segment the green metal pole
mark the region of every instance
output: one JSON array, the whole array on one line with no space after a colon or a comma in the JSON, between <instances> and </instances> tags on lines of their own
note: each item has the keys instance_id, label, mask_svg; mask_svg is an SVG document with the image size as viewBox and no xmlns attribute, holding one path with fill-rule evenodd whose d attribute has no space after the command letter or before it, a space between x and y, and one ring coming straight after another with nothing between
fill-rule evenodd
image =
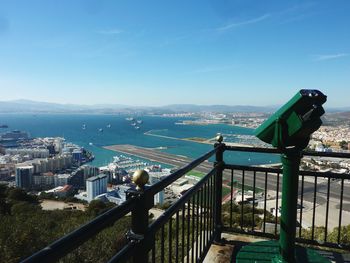
<instances>
[{"instance_id":1,"label":"green metal pole","mask_svg":"<svg viewBox=\"0 0 350 263\"><path fill-rule=\"evenodd\" d=\"M283 175L282 198L282 210L280 222L280 240L279 238L280 256L278 262L286 262L290 263L295 262L295 247L296 225L297 206L298 192L298 178L299 168L301 157L301 152L298 150L291 150L281 155L281 159L283 166Z\"/></svg>"},{"instance_id":2,"label":"green metal pole","mask_svg":"<svg viewBox=\"0 0 350 263\"><path fill-rule=\"evenodd\" d=\"M223 164L223 159L224 145L222 142L223 139L222 136L218 136L217 141L218 139L218 143L214 143L214 147L220 146L216 154L215 166L217 169L215 176L215 210L214 215L215 233L214 242L218 244L220 244L221 240L222 228L222 184L223 168L224 162Z\"/></svg>"}]
</instances>

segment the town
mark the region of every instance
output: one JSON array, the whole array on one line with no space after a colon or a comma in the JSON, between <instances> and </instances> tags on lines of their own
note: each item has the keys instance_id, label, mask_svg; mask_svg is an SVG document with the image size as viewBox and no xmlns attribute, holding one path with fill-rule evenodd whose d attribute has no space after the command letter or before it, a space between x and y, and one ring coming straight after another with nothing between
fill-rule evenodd
<instances>
[{"instance_id":1,"label":"town","mask_svg":"<svg viewBox=\"0 0 350 263\"><path fill-rule=\"evenodd\" d=\"M123 155L115 156L113 161L106 166L98 167L87 164L94 159L94 155L78 145L67 142L62 137L31 138L27 132L17 130L0 134L0 141L2 146L0 150L0 183L21 188L29 193L38 195L41 199L66 200L87 203L95 199L119 205L126 200L126 191L133 187L132 176L136 170L143 169L149 173L150 179L150 184L157 182L171 173L171 168L164 168L159 164L151 164ZM165 204L168 205L174 201L197 182L199 178L190 174L163 191L159 192L155 198L155 204L161 206ZM54 209L61 206L57 204L50 202L51 207L47 207L43 200L43 208Z\"/></svg>"},{"instance_id":2,"label":"town","mask_svg":"<svg viewBox=\"0 0 350 263\"><path fill-rule=\"evenodd\" d=\"M112 202L118 205L126 200L125 192L132 187L132 174L139 169L145 169L150 174L150 184L157 182L171 173L177 167L165 168L159 163L149 163L124 155L117 155L111 163L105 166L97 167L87 164L95 158L92 153L77 145L68 142L62 137L31 138L27 132L15 130L0 134L0 182L13 186L19 187L36 194L41 194L46 197L72 197L76 200L88 202L96 198L106 202ZM324 125L312 135L309 145L307 150L319 152L349 152L350 144L350 126L335 114L326 115ZM199 125L224 124L253 128L259 126L269 115L265 113L196 113L186 112L177 114L173 116L187 117L191 116L193 120L185 120L178 124L188 125L193 124ZM321 157L306 157L302 159L301 169L312 171L319 170L325 172L346 173L350 172L350 160ZM193 176L189 175L180 182L175 183L165 192L159 192L155 200L156 204L163 205L175 200L200 179L200 176ZM269 147L251 135L223 134L225 143L230 144L231 139L239 139L241 145ZM279 163L270 165L280 167ZM164 114L164 117L169 117L169 114ZM211 142L207 137L201 141L207 140Z\"/></svg>"}]
</instances>

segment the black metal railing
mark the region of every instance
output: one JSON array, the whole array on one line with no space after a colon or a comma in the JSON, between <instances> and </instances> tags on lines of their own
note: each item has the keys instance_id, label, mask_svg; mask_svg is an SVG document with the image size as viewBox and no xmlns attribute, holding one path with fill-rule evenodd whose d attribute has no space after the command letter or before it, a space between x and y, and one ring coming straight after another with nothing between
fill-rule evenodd
<instances>
[{"instance_id":1,"label":"black metal railing","mask_svg":"<svg viewBox=\"0 0 350 263\"><path fill-rule=\"evenodd\" d=\"M221 172L223 167L222 163L215 162L212 169L197 183L155 220L151 223L149 217L155 195L214 155L222 159L223 144L217 144L212 150L158 182L142 190L133 189L127 192L127 201L121 205L110 210L58 240L21 262L49 262L56 261L69 253L121 218L131 213L131 229L125 229L127 241L108 262L125 262L131 260L135 262L195 262L203 260L217 232L217 227L221 224L215 221L215 216L220 219L216 204L221 202L221 197L217 200L216 189L221 189Z\"/></svg>"},{"instance_id":2,"label":"black metal railing","mask_svg":"<svg viewBox=\"0 0 350 263\"><path fill-rule=\"evenodd\" d=\"M221 232L236 233L241 233L271 238L277 238L279 233L279 207L281 206L282 170L278 168L259 167L228 164L224 163L224 151L234 151L279 154L279 150L266 148L240 147L227 146L222 143L217 143L212 150L158 182L142 190L130 190L127 194L127 201L121 205L108 211L26 259L22 262L46 262L60 259L124 216L130 216L131 220L130 229L125 229L126 241L108 262L201 262L205 257L212 243L221 241ZM343 205L350 203L348 187L345 183L350 181L350 175L327 172L320 172L300 171L299 175L298 212L298 242L333 247L349 248L349 245L344 243L343 233L346 222L343 217L346 212ZM215 154L216 159L211 170L206 168L208 172L204 177L184 194L157 218L151 221L150 212L154 205L154 196L193 169L197 168ZM320 156L336 158L350 158L350 154L338 153L324 153L304 152L304 156ZM321 220L325 224L320 227ZM322 207L324 213L320 212ZM334 211L338 212L336 217Z\"/></svg>"},{"instance_id":3,"label":"black metal railing","mask_svg":"<svg viewBox=\"0 0 350 263\"><path fill-rule=\"evenodd\" d=\"M248 234L270 238L278 238L279 232L279 211L281 206L282 178L282 169L276 168L258 167L226 164L223 176L224 180L223 187L229 187L230 191L227 202L223 204L224 231L227 232ZM350 175L345 173L320 172L301 170L299 174L298 211L296 219L298 223L297 232L297 242L333 248L340 248L349 249L350 245L345 235L346 227L350 222L344 220L344 214L350 215L349 207L344 208L344 203L349 204L350 200ZM304 156L350 159L350 153L316 152L303 151ZM236 147L225 146L225 151L242 151L274 154L281 153L277 150L266 148Z\"/></svg>"}]
</instances>

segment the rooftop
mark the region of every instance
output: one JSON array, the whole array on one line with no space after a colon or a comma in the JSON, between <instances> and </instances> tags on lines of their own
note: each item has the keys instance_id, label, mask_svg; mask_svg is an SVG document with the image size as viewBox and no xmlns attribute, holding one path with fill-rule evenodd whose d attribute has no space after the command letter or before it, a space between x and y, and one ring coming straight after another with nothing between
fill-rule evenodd
<instances>
[{"instance_id":1,"label":"rooftop","mask_svg":"<svg viewBox=\"0 0 350 263\"><path fill-rule=\"evenodd\" d=\"M103 179L107 177L108 176L104 174L101 174L94 176L87 179L87 181L92 182L98 180Z\"/></svg>"}]
</instances>

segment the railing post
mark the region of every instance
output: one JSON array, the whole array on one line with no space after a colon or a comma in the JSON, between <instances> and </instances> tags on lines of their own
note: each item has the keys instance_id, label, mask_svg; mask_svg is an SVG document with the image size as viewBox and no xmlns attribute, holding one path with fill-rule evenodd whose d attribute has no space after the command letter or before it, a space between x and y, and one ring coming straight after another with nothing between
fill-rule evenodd
<instances>
[{"instance_id":1,"label":"railing post","mask_svg":"<svg viewBox=\"0 0 350 263\"><path fill-rule=\"evenodd\" d=\"M138 197L136 206L131 213L131 228L127 234L127 238L133 242L137 243L137 248L133 256L133 263L148 263L148 254L149 250L153 247L154 239L153 237L146 237L145 235L148 229L149 221L149 210L154 204L154 198L153 194L145 193L145 184L148 182L149 176L147 172L143 170L137 170L133 176L133 182L137 185L135 189L131 189L127 191L127 198Z\"/></svg>"},{"instance_id":2,"label":"railing post","mask_svg":"<svg viewBox=\"0 0 350 263\"><path fill-rule=\"evenodd\" d=\"M214 242L216 243L220 243L221 241L222 225L222 179L224 163L223 158L223 156L224 148L225 144L221 142L223 141L223 136L221 135L216 136L217 143L214 144L214 147L219 147L218 151L216 153L216 159L214 165L216 167L215 182L215 212L214 217L215 233Z\"/></svg>"}]
</instances>

